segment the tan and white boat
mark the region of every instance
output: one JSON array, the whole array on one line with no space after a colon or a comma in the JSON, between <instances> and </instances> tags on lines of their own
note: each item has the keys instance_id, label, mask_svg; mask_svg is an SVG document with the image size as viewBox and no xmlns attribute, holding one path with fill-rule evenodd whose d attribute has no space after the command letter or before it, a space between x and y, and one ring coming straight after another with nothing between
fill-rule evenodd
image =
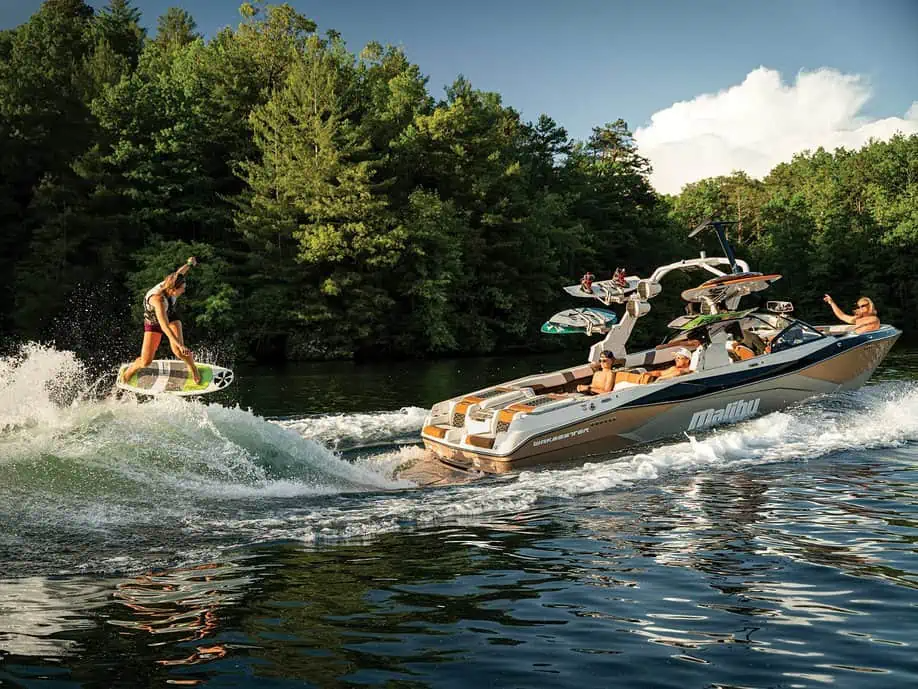
<instances>
[{"instance_id":1,"label":"tan and white boat","mask_svg":"<svg viewBox=\"0 0 918 689\"><path fill-rule=\"evenodd\" d=\"M603 339L592 345L585 363L547 373L540 373L480 389L434 404L420 434L428 451L424 458L403 470L400 475L423 486L468 481L486 474L501 474L534 465L601 454L687 432L696 432L783 409L812 396L862 387L902 333L888 324L868 333L855 333L852 326L812 326L791 316L792 306L786 302L769 302L766 308L739 309L741 298L764 289L781 276L752 273L746 263L735 258L723 231L724 223L708 222L692 233L711 227L718 235L727 256L688 259L660 267L648 278L628 277L632 290L604 291L600 301L619 304L625 308L621 321L606 328ZM675 334L654 349L630 352L626 346L636 322L650 311L650 301L662 291L661 279L673 271L705 270L715 277L682 294L700 313L678 317L669 324ZM578 384L589 384L604 350L611 351L616 361L613 390L597 396L576 392ZM692 351L690 373L661 381L655 376L670 365L679 346ZM733 360L731 340L743 340L756 355L743 360Z\"/></svg>"}]
</instances>

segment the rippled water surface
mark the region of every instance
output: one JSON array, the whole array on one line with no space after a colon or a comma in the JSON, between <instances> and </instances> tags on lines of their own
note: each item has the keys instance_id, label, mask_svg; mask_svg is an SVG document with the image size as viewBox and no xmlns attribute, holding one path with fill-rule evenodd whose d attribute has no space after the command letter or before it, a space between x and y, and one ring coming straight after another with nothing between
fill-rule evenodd
<instances>
[{"instance_id":1,"label":"rippled water surface","mask_svg":"<svg viewBox=\"0 0 918 689\"><path fill-rule=\"evenodd\" d=\"M102 393L106 385L66 352L32 346L0 366L0 687L533 687L918 687L918 352L898 347L863 391L811 400L796 408L691 438L678 439L634 451L453 488L420 490L393 478L394 469L420 452L415 442L427 405L478 385L565 363L553 357L375 365L301 365L273 371L239 368L236 388L206 403L159 399L141 404Z\"/></svg>"}]
</instances>

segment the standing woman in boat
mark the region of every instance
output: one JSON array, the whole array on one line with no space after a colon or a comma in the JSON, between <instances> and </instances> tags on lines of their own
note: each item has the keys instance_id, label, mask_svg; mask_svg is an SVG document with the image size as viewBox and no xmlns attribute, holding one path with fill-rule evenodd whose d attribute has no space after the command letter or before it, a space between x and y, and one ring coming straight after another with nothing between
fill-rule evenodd
<instances>
[{"instance_id":1,"label":"standing woman in boat","mask_svg":"<svg viewBox=\"0 0 918 689\"><path fill-rule=\"evenodd\" d=\"M846 323L855 325L854 332L858 334L869 332L879 329L880 322L876 308L871 299L863 296L858 299L855 308L853 316L842 312L830 295L826 294L823 300L830 305L836 317Z\"/></svg>"},{"instance_id":2,"label":"standing woman in boat","mask_svg":"<svg viewBox=\"0 0 918 689\"><path fill-rule=\"evenodd\" d=\"M185 274L198 263L195 257L189 257L186 263L173 273L167 276L159 283L146 292L143 300L144 312L144 334L141 355L123 372L122 381L126 382L140 369L151 363L164 335L168 338L173 354L186 363L196 384L200 382L201 376L194 362L193 353L184 345L182 322L174 318L176 299L185 292L186 286Z\"/></svg>"}]
</instances>

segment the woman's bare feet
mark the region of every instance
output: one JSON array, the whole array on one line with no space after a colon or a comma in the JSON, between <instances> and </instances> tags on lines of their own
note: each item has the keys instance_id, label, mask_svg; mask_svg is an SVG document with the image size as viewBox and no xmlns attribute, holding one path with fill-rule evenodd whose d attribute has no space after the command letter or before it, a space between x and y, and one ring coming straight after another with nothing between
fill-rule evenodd
<instances>
[{"instance_id":1,"label":"woman's bare feet","mask_svg":"<svg viewBox=\"0 0 918 689\"><path fill-rule=\"evenodd\" d=\"M125 383L123 384L128 384L131 376L128 375L130 372L132 376L133 374L132 370L133 366L132 365L128 365L120 372L119 377L120 382Z\"/></svg>"}]
</instances>

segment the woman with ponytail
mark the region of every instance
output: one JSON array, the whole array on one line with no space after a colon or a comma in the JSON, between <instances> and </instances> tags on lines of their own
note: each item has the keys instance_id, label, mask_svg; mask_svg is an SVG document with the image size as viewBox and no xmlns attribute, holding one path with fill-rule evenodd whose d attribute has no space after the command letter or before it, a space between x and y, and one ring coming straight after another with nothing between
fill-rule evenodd
<instances>
[{"instance_id":1,"label":"woman with ponytail","mask_svg":"<svg viewBox=\"0 0 918 689\"><path fill-rule=\"evenodd\" d=\"M143 300L144 310L144 335L141 354L131 365L126 368L122 376L122 381L127 382L138 370L151 363L164 335L168 338L173 354L186 363L196 384L202 378L195 365L192 352L184 345L182 324L180 320L173 320L176 300L186 291L185 274L198 263L195 257L189 257L186 263L173 273L167 276L158 284L147 291Z\"/></svg>"}]
</instances>

